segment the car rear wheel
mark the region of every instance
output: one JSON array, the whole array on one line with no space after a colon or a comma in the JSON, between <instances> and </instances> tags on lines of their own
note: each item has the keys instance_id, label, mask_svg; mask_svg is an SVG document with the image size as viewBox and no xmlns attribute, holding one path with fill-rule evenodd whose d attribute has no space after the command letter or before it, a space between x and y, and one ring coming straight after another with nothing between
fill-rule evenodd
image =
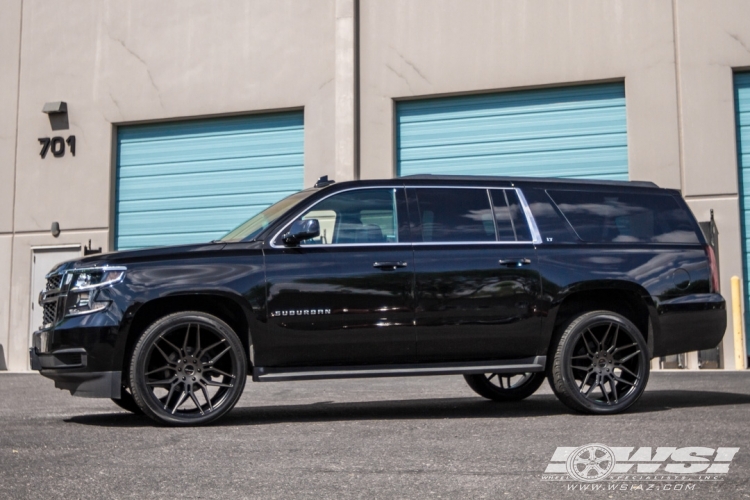
<instances>
[{"instance_id":1,"label":"car rear wheel","mask_svg":"<svg viewBox=\"0 0 750 500\"><path fill-rule=\"evenodd\" d=\"M465 380L474 391L481 396L491 400L500 402L517 401L523 400L533 394L541 385L545 379L545 375L542 371L537 373L507 374L500 374L494 373L464 375Z\"/></svg>"},{"instance_id":2,"label":"car rear wheel","mask_svg":"<svg viewBox=\"0 0 750 500\"><path fill-rule=\"evenodd\" d=\"M643 392L648 381L650 365L647 347L642 335L636 326L626 318L613 312L604 310L585 313L576 318L564 329L553 351L552 365L549 374L551 387L562 403L577 411L594 414L610 414L622 412L636 402Z\"/></svg>"},{"instance_id":3,"label":"car rear wheel","mask_svg":"<svg viewBox=\"0 0 750 500\"><path fill-rule=\"evenodd\" d=\"M216 420L232 409L240 397L246 381L246 359L241 341L230 327L217 317L201 312L180 312L165 317L155 322L143 334L134 348L130 372L130 385L135 402L147 416L161 423L175 426L204 424Z\"/></svg>"}]
</instances>

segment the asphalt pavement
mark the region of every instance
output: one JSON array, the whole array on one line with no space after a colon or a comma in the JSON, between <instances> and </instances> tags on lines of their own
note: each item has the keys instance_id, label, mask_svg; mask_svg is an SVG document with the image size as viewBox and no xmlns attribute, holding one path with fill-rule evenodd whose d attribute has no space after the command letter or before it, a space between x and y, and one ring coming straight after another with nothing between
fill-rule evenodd
<instances>
[{"instance_id":1,"label":"asphalt pavement","mask_svg":"<svg viewBox=\"0 0 750 500\"><path fill-rule=\"evenodd\" d=\"M557 401L546 384L533 396L521 403L492 403L474 395L460 376L261 383L248 383L237 408L214 425L200 428L167 428L121 410L108 400L74 398L37 374L0 374L0 498L218 498L307 499L336 498L489 498L750 498L750 373L704 372L696 373L654 373L641 400L626 414L603 417L574 414ZM612 447L670 447L739 448L725 473L682 479L671 476L601 481L593 483L545 480L545 471L558 447L577 447L596 442Z\"/></svg>"}]
</instances>

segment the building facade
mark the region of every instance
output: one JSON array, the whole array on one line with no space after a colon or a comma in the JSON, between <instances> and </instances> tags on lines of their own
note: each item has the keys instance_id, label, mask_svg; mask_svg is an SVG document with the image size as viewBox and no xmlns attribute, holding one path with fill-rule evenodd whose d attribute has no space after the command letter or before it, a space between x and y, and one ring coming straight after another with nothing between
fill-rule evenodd
<instances>
[{"instance_id":1,"label":"building facade","mask_svg":"<svg viewBox=\"0 0 750 500\"><path fill-rule=\"evenodd\" d=\"M750 188L750 72L750 3L738 0L267 0L204 1L4 0L0 26L0 357L7 370L27 370L29 338L42 315L35 300L53 263L100 248L104 251L211 240L290 192L311 186L322 174L339 180L384 178L415 173L535 175L655 181L660 186L680 189L699 221L708 221L712 210L719 232L722 294L730 299L730 277L740 276L747 287L750 216L744 196ZM730 325L720 350L721 368L735 369L735 344ZM662 363L696 369L703 363L696 352Z\"/></svg>"}]
</instances>

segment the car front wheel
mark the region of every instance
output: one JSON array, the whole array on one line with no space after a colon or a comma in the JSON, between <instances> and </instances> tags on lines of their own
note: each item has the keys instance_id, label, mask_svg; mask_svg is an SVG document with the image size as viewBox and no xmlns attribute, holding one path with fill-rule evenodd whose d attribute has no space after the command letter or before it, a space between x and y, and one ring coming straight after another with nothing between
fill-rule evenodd
<instances>
[{"instance_id":1,"label":"car front wheel","mask_svg":"<svg viewBox=\"0 0 750 500\"><path fill-rule=\"evenodd\" d=\"M158 422L175 426L204 424L217 419L232 409L239 399L245 384L247 365L242 343L233 330L219 318L206 313L193 311L171 314L155 322L143 334L136 345L130 366L130 385L134 400L145 414Z\"/></svg>"},{"instance_id":2,"label":"car front wheel","mask_svg":"<svg viewBox=\"0 0 750 500\"><path fill-rule=\"evenodd\" d=\"M626 318L613 312L604 310L585 313L574 319L561 334L553 351L552 365L549 374L551 387L562 403L577 411L594 414L611 414L624 411L637 401L643 392L648 381L650 365L647 347L642 335L636 326Z\"/></svg>"}]
</instances>

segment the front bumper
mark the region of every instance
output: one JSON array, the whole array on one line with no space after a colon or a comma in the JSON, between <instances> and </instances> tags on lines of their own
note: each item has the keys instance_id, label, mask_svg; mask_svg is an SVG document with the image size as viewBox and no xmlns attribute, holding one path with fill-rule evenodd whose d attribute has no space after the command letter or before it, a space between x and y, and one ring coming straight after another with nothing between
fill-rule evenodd
<instances>
[{"instance_id":1,"label":"front bumper","mask_svg":"<svg viewBox=\"0 0 750 500\"><path fill-rule=\"evenodd\" d=\"M121 371L106 371L96 372L79 370L86 368L86 361L87 357L84 349L69 349L57 351L50 353L38 353L36 347L31 347L30 352L31 369L38 370L41 375L54 381L56 388L69 391L73 396L96 398L112 398L119 399L121 395Z\"/></svg>"}]
</instances>

